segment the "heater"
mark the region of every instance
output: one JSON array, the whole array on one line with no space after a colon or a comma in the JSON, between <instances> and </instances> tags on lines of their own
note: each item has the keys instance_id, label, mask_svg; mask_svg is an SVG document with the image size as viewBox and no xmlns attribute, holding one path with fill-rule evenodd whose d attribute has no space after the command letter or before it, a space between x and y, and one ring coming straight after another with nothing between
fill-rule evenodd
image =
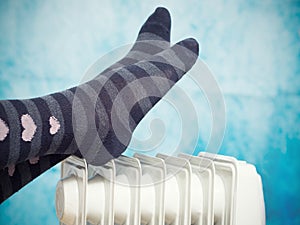
<instances>
[{"instance_id":1,"label":"heater","mask_svg":"<svg viewBox=\"0 0 300 225\"><path fill-rule=\"evenodd\" d=\"M265 225L265 211L261 178L254 166L231 157L203 152L196 156L181 154L175 157L159 154L154 157L138 154L133 157L122 156L109 162L102 166L87 165L85 160L72 156L61 163L61 178L57 185L56 194L56 212L61 225L122 225L191 225Z\"/></svg>"}]
</instances>

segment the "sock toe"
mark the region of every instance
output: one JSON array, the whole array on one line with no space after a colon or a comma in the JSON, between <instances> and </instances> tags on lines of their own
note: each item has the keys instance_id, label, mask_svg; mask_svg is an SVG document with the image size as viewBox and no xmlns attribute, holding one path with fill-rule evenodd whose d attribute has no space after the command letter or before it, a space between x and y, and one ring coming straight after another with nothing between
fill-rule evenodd
<instances>
[{"instance_id":1,"label":"sock toe","mask_svg":"<svg viewBox=\"0 0 300 225\"><path fill-rule=\"evenodd\" d=\"M198 57L199 53L199 45L197 41L193 38L188 38L184 40L179 42L172 47L172 48L176 54L184 64L185 66L185 71L188 71L195 63Z\"/></svg>"},{"instance_id":2,"label":"sock toe","mask_svg":"<svg viewBox=\"0 0 300 225\"><path fill-rule=\"evenodd\" d=\"M155 34L160 37L164 40L169 42L170 40L170 35L171 21L170 14L168 10L162 7L158 7L155 11L148 19L144 24L141 29L139 33L139 37L141 33L150 33Z\"/></svg>"},{"instance_id":3,"label":"sock toe","mask_svg":"<svg viewBox=\"0 0 300 225\"><path fill-rule=\"evenodd\" d=\"M199 53L199 45L197 41L193 38L188 38L184 40L179 42L179 43L176 44L186 48L187 50L192 51L194 54L198 55Z\"/></svg>"},{"instance_id":4,"label":"sock toe","mask_svg":"<svg viewBox=\"0 0 300 225\"><path fill-rule=\"evenodd\" d=\"M166 8L162 7L158 7L153 14L153 18L155 18L155 20L159 22L164 26L170 30L171 24L171 17L169 12Z\"/></svg>"}]
</instances>

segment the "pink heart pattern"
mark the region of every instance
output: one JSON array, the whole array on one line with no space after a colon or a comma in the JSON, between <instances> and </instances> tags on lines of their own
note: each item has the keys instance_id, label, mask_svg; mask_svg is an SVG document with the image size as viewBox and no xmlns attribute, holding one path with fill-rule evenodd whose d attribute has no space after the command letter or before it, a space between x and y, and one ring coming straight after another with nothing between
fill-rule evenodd
<instances>
[{"instance_id":1,"label":"pink heart pattern","mask_svg":"<svg viewBox=\"0 0 300 225\"><path fill-rule=\"evenodd\" d=\"M9 132L9 129L5 122L0 118L0 141L4 141L4 140Z\"/></svg>"},{"instance_id":2,"label":"pink heart pattern","mask_svg":"<svg viewBox=\"0 0 300 225\"><path fill-rule=\"evenodd\" d=\"M49 119L50 129L50 131L49 131L51 135L53 135L57 133L57 132L60 128L60 124L58 120L58 119L53 116L52 115Z\"/></svg>"},{"instance_id":3,"label":"pink heart pattern","mask_svg":"<svg viewBox=\"0 0 300 225\"><path fill-rule=\"evenodd\" d=\"M26 115L22 115L21 119L21 123L24 129L22 133L22 139L26 142L27 142L31 141L34 136L34 135L36 131L37 127L33 120L29 114L24 114Z\"/></svg>"}]
</instances>

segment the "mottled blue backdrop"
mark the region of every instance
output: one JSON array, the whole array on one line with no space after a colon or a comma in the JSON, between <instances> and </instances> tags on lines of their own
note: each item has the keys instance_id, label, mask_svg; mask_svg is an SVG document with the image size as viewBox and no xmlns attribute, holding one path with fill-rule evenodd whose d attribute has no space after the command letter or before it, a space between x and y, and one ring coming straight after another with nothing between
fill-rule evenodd
<instances>
[{"instance_id":1,"label":"mottled blue backdrop","mask_svg":"<svg viewBox=\"0 0 300 225\"><path fill-rule=\"evenodd\" d=\"M195 0L175 1L93 0L85 4L81 1L28 1L1 0L0 8L0 98L24 98L37 96L64 89L78 84L89 65L106 53L119 46L133 42L140 26L159 4L170 9L172 20L172 42L190 36L194 37L202 44L201 58L210 66L224 94L227 113L226 131L220 153L233 156L256 165L258 172L262 175L268 225L288 224L293 225L300 224L300 104L300 1L259 1ZM57 224L54 205L55 186L59 176L59 167L55 167L24 188L0 206L0 224ZM210 114L205 107L203 95L188 79L184 79L177 84L185 89L192 98L200 116L199 121L200 130L198 148L204 148L209 137ZM136 135L143 136L143 130L147 130L147 120L157 114L166 121L168 142L173 143L177 141L176 127L177 121L171 109L160 104L150 113L137 130Z\"/></svg>"}]
</instances>

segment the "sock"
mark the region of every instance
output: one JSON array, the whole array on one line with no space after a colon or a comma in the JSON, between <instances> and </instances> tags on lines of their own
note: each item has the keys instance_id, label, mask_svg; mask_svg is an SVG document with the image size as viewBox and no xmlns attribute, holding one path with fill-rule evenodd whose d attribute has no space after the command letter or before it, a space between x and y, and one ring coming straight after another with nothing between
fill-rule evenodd
<instances>
[{"instance_id":1,"label":"sock","mask_svg":"<svg viewBox=\"0 0 300 225\"><path fill-rule=\"evenodd\" d=\"M22 100L5 100L0 102L1 119L10 135L4 137L0 143L2 168L8 165L17 163L26 159L51 154L73 154L79 150L88 163L95 165L102 165L111 159L119 156L126 148L129 143L132 134L136 126L145 115L192 66L196 61L198 54L198 43L193 39L187 39L143 61L123 67L109 77L100 75L88 82L64 91L37 98Z\"/></svg>"},{"instance_id":2,"label":"sock","mask_svg":"<svg viewBox=\"0 0 300 225\"><path fill-rule=\"evenodd\" d=\"M111 158L119 156L125 149L130 140L131 134L138 123L142 118L151 108L193 64L197 58L198 46L196 42L192 39L188 39L169 49L164 51L156 56L151 57L149 61L140 62L121 69L114 73L108 78L104 74L87 83L60 93L57 93L39 98L24 100L1 101L2 128L1 133L1 147L4 151L4 155L11 156L8 160L6 165L13 163L25 152L28 158L45 155L53 152L59 154L74 154L78 149L88 160L91 164L99 165L104 163ZM119 107L114 107L111 103L118 99L114 92L120 88L127 86L134 81L138 81L139 85L133 85L133 87L141 87L145 91L149 91L149 96L145 93L140 102L134 101L138 100L139 88L135 89L131 94L134 100L128 99L129 105L133 106L127 114L132 118L130 129L124 130L125 138L120 141L114 131L112 122L109 118L105 118L105 113L111 112L116 114L120 110L124 110L124 104ZM96 124L98 128L96 137L86 136L89 132L90 119L88 113L95 111L93 104L89 106L84 104L93 101L90 90L99 91L98 98L94 103L96 103ZM97 137L103 145L94 151L85 151L91 146L82 144L90 143L85 140L92 140L93 145ZM85 113L87 119L84 123L80 123L83 113ZM116 116L121 121L117 122L117 126L123 127L124 121ZM74 136L78 131L79 142L74 140ZM72 112L75 117L76 123L72 125ZM53 139L58 136L61 140L59 144ZM150 78L146 83L140 82L144 78ZM12 124L19 119L21 124ZM177 46L185 47L189 50L183 50ZM170 65L179 62L179 65L174 66ZM7 140L14 140L8 143ZM156 78L166 78L157 80ZM86 107L81 107L81 103ZM10 134L8 139L6 134ZM78 104L73 107L75 102Z\"/></svg>"},{"instance_id":3,"label":"sock","mask_svg":"<svg viewBox=\"0 0 300 225\"><path fill-rule=\"evenodd\" d=\"M9 176L8 172L4 169L0 170L0 204L4 201L27 184L49 169L69 156L61 155L48 155L40 158L38 163L34 164L30 164L29 160L19 163L15 165L15 170L13 176Z\"/></svg>"},{"instance_id":4,"label":"sock","mask_svg":"<svg viewBox=\"0 0 300 225\"><path fill-rule=\"evenodd\" d=\"M139 33L136 41L129 53L122 59L104 71L105 74L109 74L111 71L138 61L144 59L169 47L170 37L170 31L171 21L169 13L166 8L157 8L155 11L147 20L143 25ZM52 154L54 155L41 156L39 161L33 164L30 159L22 162L24 158L19 158L17 165L6 163L8 168L0 170L1 177L0 188L0 203L6 199L42 173L55 165L69 156L70 155ZM1 119L0 124L0 146L2 149L1 142L1 137L3 139L7 131L8 125ZM3 115L0 115L0 118L5 118ZM17 173L13 173L16 169Z\"/></svg>"},{"instance_id":5,"label":"sock","mask_svg":"<svg viewBox=\"0 0 300 225\"><path fill-rule=\"evenodd\" d=\"M73 104L73 116L75 123L73 124L74 136L80 152L87 162L94 165L102 165L111 159L119 156L127 148L134 130L138 124L145 115L194 64L198 56L198 44L194 39L189 38L145 60L122 68L115 72L108 78L100 75L93 80L72 90L75 96ZM97 98L94 97L97 92Z\"/></svg>"}]
</instances>

